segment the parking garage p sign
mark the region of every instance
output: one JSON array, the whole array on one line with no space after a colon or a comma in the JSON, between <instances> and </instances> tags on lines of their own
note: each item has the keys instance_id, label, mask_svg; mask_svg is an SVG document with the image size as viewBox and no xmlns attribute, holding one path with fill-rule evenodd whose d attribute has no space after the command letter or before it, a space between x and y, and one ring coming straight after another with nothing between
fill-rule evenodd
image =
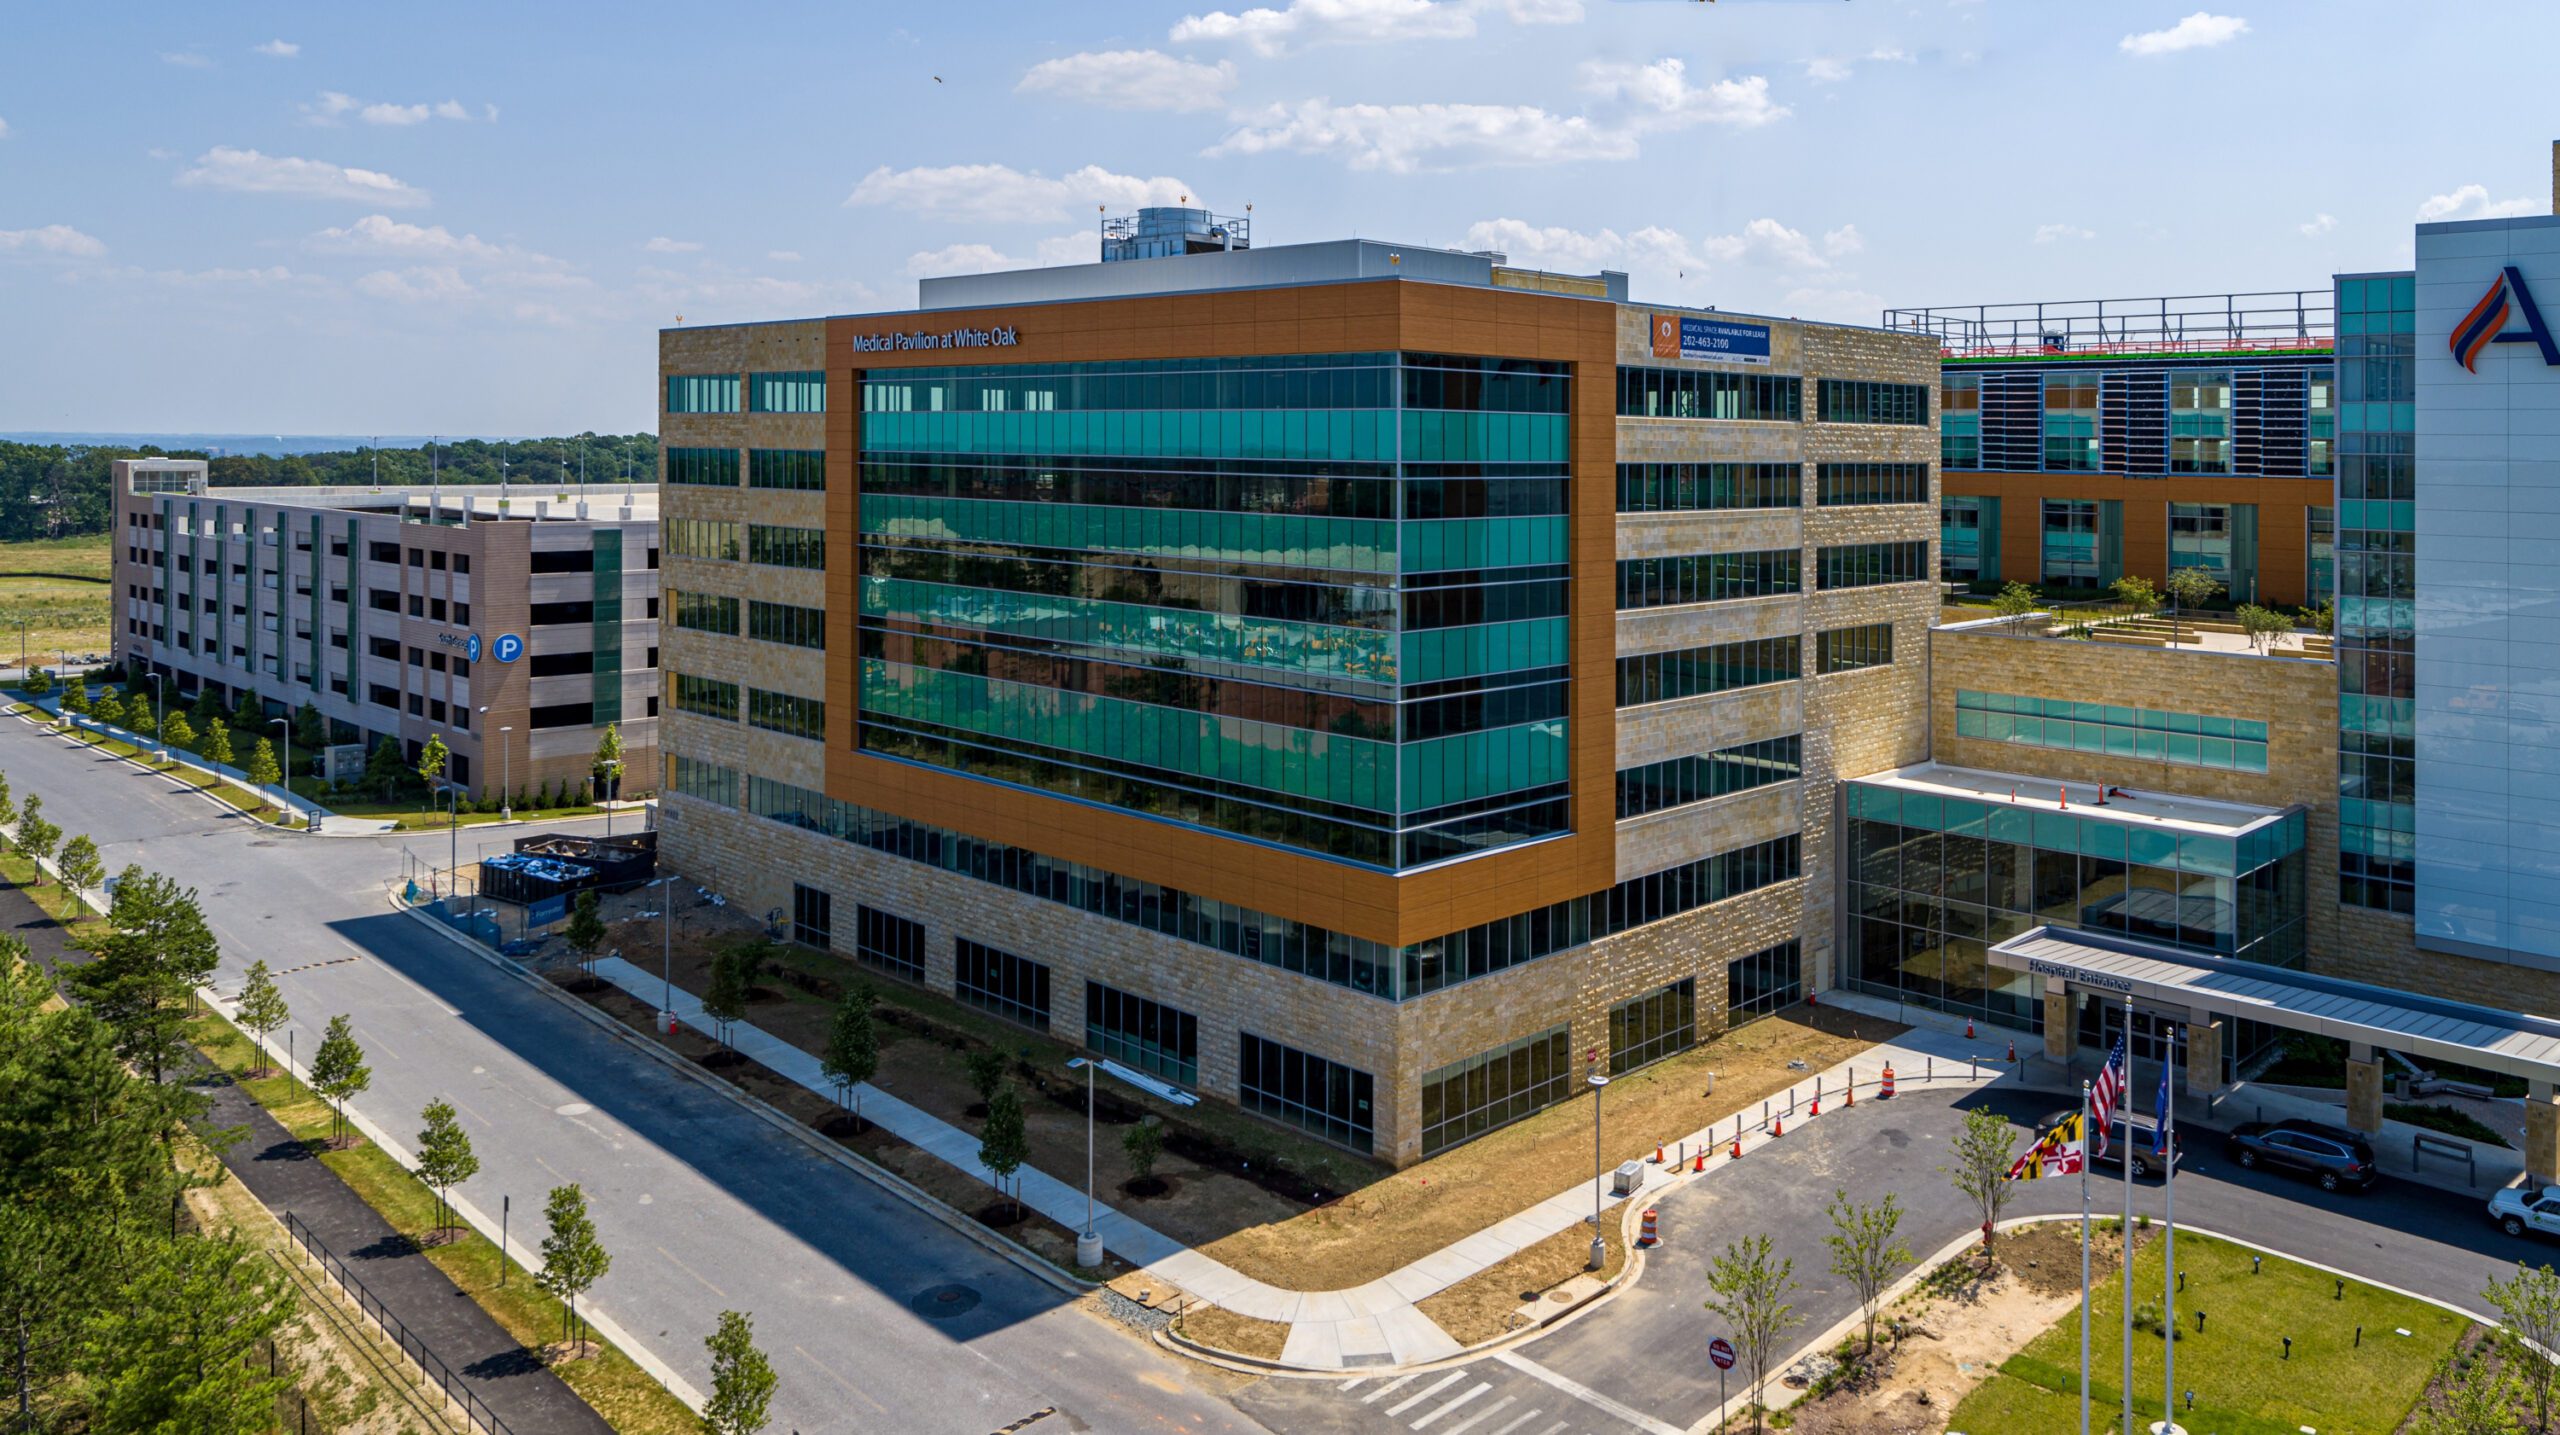
<instances>
[{"instance_id":1,"label":"parking garage p sign","mask_svg":"<svg viewBox=\"0 0 2560 1435\"><path fill-rule=\"evenodd\" d=\"M522 655L524 644L521 636L509 633L497 636L491 644L492 655L496 662L510 663Z\"/></svg>"}]
</instances>

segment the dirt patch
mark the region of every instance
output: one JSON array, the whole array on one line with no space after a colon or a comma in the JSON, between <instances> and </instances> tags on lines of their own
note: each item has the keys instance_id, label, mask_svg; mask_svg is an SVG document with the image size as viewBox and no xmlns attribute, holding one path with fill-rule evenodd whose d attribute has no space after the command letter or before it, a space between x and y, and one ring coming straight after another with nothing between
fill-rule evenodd
<instances>
[{"instance_id":1,"label":"dirt patch","mask_svg":"<svg viewBox=\"0 0 2560 1435\"><path fill-rule=\"evenodd\" d=\"M997 1198L981 1206L970 1214L978 1223L1000 1230L1009 1230L1022 1224L1027 1217L1034 1214L1028 1206L1011 1199Z\"/></svg>"},{"instance_id":2,"label":"dirt patch","mask_svg":"<svg viewBox=\"0 0 2560 1435\"><path fill-rule=\"evenodd\" d=\"M2043 1296L2070 1296L2075 1302L2081 1289L2080 1232L2076 1221L2037 1225L2001 1235L1997 1248L1998 1261L2034 1293ZM2114 1230L2094 1231L2090 1246L2090 1270L2092 1281L2100 1280L2120 1268L2120 1247Z\"/></svg>"},{"instance_id":3,"label":"dirt patch","mask_svg":"<svg viewBox=\"0 0 2560 1435\"><path fill-rule=\"evenodd\" d=\"M1267 1360L1276 1360L1282 1357L1290 1327L1284 1323L1263 1320L1204 1305L1180 1317L1175 1329L1192 1342L1215 1349Z\"/></svg>"},{"instance_id":4,"label":"dirt patch","mask_svg":"<svg viewBox=\"0 0 2560 1435\"><path fill-rule=\"evenodd\" d=\"M1163 1199L1178 1189L1178 1182L1172 1178L1152 1175L1145 1178L1135 1178L1122 1182L1117 1190L1124 1196L1136 1201L1145 1201Z\"/></svg>"},{"instance_id":5,"label":"dirt patch","mask_svg":"<svg viewBox=\"0 0 2560 1435\"><path fill-rule=\"evenodd\" d=\"M1473 1345L1533 1324L1520 1312L1523 1305L1541 1301L1566 1283L1587 1274L1591 1227L1578 1222L1492 1266L1416 1303L1420 1310L1463 1346ZM1625 1265L1626 1252L1621 1235L1620 1212L1611 1212L1603 1230L1608 1255L1600 1279L1614 1278ZM1558 1315L1570 1306L1557 1301L1548 1310Z\"/></svg>"}]
</instances>

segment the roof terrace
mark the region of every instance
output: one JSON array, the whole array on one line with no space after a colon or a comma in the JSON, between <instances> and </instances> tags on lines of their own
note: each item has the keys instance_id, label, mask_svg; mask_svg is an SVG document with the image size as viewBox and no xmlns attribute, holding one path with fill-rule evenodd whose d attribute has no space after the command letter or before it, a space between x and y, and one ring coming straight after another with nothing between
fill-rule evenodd
<instances>
[{"instance_id":1,"label":"roof terrace","mask_svg":"<svg viewBox=\"0 0 2560 1435\"><path fill-rule=\"evenodd\" d=\"M2114 355L2143 356L2322 353L2332 350L2335 331L2334 292L2324 289L2067 301L2041 301L1883 310L1883 328L1937 335L1947 360L2059 360Z\"/></svg>"}]
</instances>

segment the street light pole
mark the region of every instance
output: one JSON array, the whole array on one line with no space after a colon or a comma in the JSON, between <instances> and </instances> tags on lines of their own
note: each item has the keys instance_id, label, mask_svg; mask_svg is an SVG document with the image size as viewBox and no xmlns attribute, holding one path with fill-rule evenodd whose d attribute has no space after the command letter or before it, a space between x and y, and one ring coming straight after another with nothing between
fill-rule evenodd
<instances>
[{"instance_id":1,"label":"street light pole","mask_svg":"<svg viewBox=\"0 0 2560 1435\"><path fill-rule=\"evenodd\" d=\"M163 729L164 703L163 674L154 672L147 675L154 686L154 738L157 745L156 760L164 766L167 761L167 749Z\"/></svg>"},{"instance_id":2,"label":"street light pole","mask_svg":"<svg viewBox=\"0 0 2560 1435\"><path fill-rule=\"evenodd\" d=\"M1602 1144L1601 1098L1610 1077L1593 1070L1586 1078L1594 1096L1594 1157L1595 1161L1593 1235L1589 1257L1589 1269L1596 1272L1604 1268L1606 1261L1606 1246L1603 1223L1604 1165Z\"/></svg>"},{"instance_id":3,"label":"street light pole","mask_svg":"<svg viewBox=\"0 0 2560 1435\"><path fill-rule=\"evenodd\" d=\"M282 780L287 801L286 805L289 815L292 794L291 783L292 768L291 755L292 725L290 717L267 719L267 725L280 727L283 733L284 751L284 763L282 771Z\"/></svg>"},{"instance_id":4,"label":"street light pole","mask_svg":"<svg viewBox=\"0 0 2560 1435\"><path fill-rule=\"evenodd\" d=\"M1098 1258L1099 1239L1093 1221L1095 1176L1094 1150L1095 1146L1095 1063L1080 1057L1070 1059L1070 1067L1083 1067L1087 1075L1087 1179L1085 1219L1078 1243L1078 1265L1090 1264L1085 1259L1086 1251L1091 1247Z\"/></svg>"}]
</instances>

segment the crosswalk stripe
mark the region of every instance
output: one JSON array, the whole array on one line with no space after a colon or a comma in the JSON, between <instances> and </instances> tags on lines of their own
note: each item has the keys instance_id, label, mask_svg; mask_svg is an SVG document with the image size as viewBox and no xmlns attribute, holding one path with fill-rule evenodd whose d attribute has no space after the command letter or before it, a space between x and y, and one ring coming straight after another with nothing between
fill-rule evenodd
<instances>
[{"instance_id":1,"label":"crosswalk stripe","mask_svg":"<svg viewBox=\"0 0 2560 1435\"><path fill-rule=\"evenodd\" d=\"M1558 1421L1546 1428L1540 1435L1557 1435L1557 1432L1565 1430L1568 1422Z\"/></svg>"},{"instance_id":2,"label":"crosswalk stripe","mask_svg":"<svg viewBox=\"0 0 2560 1435\"><path fill-rule=\"evenodd\" d=\"M1487 1392L1491 1389L1490 1383L1479 1383L1470 1389L1449 1401L1438 1409L1411 1422L1410 1429L1420 1430Z\"/></svg>"},{"instance_id":3,"label":"crosswalk stripe","mask_svg":"<svg viewBox=\"0 0 2560 1435\"><path fill-rule=\"evenodd\" d=\"M1382 1397L1419 1378L1420 1371L1402 1376L1380 1387L1361 1398L1362 1404L1373 1403Z\"/></svg>"},{"instance_id":4,"label":"crosswalk stripe","mask_svg":"<svg viewBox=\"0 0 2560 1435\"><path fill-rule=\"evenodd\" d=\"M1368 1377L1362 1377L1342 1383L1338 1388L1341 1393L1348 1393L1367 1383Z\"/></svg>"},{"instance_id":5,"label":"crosswalk stripe","mask_svg":"<svg viewBox=\"0 0 2560 1435\"><path fill-rule=\"evenodd\" d=\"M1638 1411L1511 1351L1503 1351L1492 1358L1554 1388L1582 1403L1598 1409L1650 1435L1685 1435L1682 1430Z\"/></svg>"},{"instance_id":6,"label":"crosswalk stripe","mask_svg":"<svg viewBox=\"0 0 2560 1435\"><path fill-rule=\"evenodd\" d=\"M1384 1413L1392 1417L1398 1415L1465 1378L1467 1373L1464 1369L1451 1372L1442 1379L1395 1405L1386 1409Z\"/></svg>"},{"instance_id":7,"label":"crosswalk stripe","mask_svg":"<svg viewBox=\"0 0 2560 1435\"><path fill-rule=\"evenodd\" d=\"M1514 1397L1504 1396L1495 1403L1447 1430L1443 1435L1462 1435L1474 1426L1496 1415L1516 1402ZM1419 1421L1415 1428L1419 1429Z\"/></svg>"},{"instance_id":8,"label":"crosswalk stripe","mask_svg":"<svg viewBox=\"0 0 2560 1435\"><path fill-rule=\"evenodd\" d=\"M1532 1409L1492 1433L1492 1435L1510 1435L1543 1413L1540 1409Z\"/></svg>"}]
</instances>

